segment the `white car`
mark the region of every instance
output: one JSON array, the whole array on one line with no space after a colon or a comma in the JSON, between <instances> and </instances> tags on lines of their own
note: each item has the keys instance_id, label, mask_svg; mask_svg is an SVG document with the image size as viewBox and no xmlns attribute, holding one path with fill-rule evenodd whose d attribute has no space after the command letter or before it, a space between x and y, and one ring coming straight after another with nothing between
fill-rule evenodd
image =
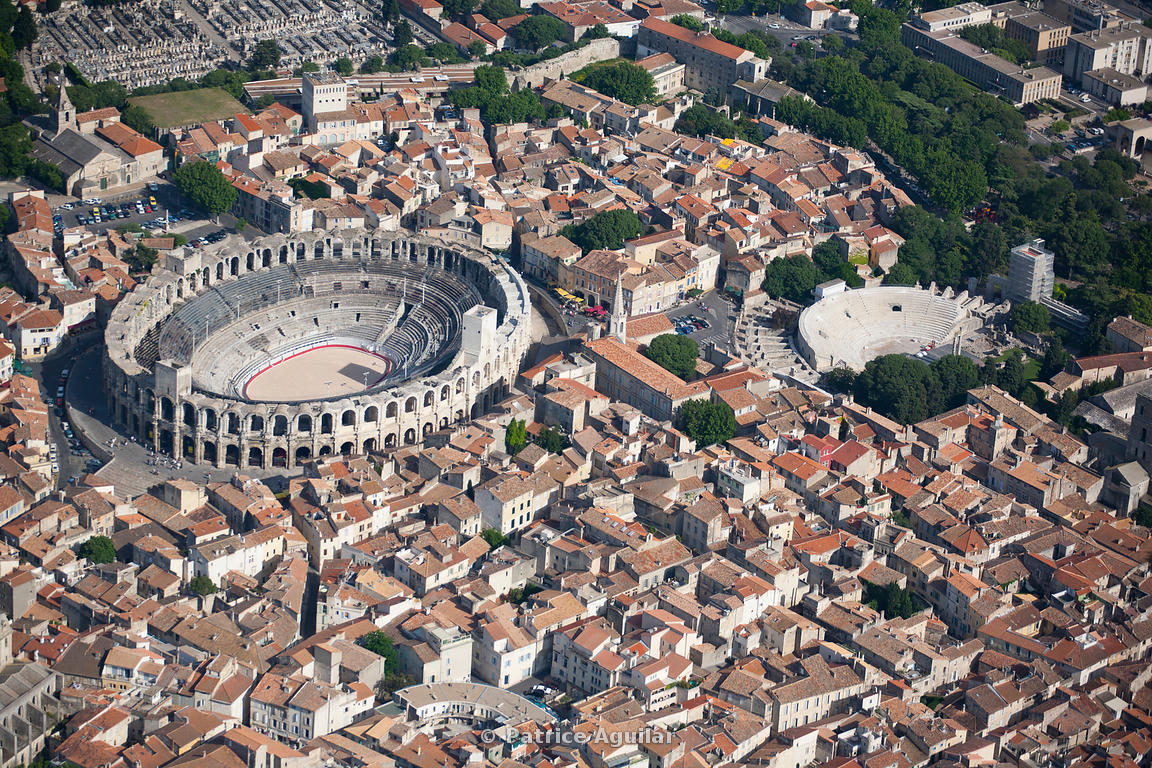
<instances>
[{"instance_id":1,"label":"white car","mask_svg":"<svg viewBox=\"0 0 1152 768\"><path fill-rule=\"evenodd\" d=\"M1079 99L1083 103L1087 103L1091 102L1091 96L1087 94L1085 94Z\"/></svg>"},{"instance_id":2,"label":"white car","mask_svg":"<svg viewBox=\"0 0 1152 768\"><path fill-rule=\"evenodd\" d=\"M425 81L425 77L418 75L410 77L410 82L415 83L421 83Z\"/></svg>"},{"instance_id":3,"label":"white car","mask_svg":"<svg viewBox=\"0 0 1152 768\"><path fill-rule=\"evenodd\" d=\"M449 77L445 75L434 75L434 80L438 82L445 82L449 81Z\"/></svg>"},{"instance_id":4,"label":"white car","mask_svg":"<svg viewBox=\"0 0 1152 768\"><path fill-rule=\"evenodd\" d=\"M781 29L780 24L774 23L770 24L769 23L769 28L772 29Z\"/></svg>"}]
</instances>

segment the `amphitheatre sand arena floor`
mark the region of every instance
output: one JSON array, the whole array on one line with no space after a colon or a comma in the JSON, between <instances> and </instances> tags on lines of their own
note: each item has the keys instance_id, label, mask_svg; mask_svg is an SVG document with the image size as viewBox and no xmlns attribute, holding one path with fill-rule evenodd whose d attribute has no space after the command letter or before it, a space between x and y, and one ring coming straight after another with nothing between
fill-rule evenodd
<instances>
[{"instance_id":1,"label":"amphitheatre sand arena floor","mask_svg":"<svg viewBox=\"0 0 1152 768\"><path fill-rule=\"evenodd\" d=\"M388 359L354 347L333 345L309 349L264 369L249 379L245 387L246 398L261 401L293 401L318 399L354 394L374 385L391 371L393 363Z\"/></svg>"}]
</instances>

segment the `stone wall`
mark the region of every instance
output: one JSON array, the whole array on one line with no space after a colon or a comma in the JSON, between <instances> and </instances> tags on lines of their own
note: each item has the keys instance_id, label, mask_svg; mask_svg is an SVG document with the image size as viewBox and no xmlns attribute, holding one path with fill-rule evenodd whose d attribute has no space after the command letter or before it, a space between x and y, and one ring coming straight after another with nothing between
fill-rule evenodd
<instances>
[{"instance_id":1,"label":"stone wall","mask_svg":"<svg viewBox=\"0 0 1152 768\"><path fill-rule=\"evenodd\" d=\"M546 80L555 80L579 70L591 63L619 57L622 52L622 45L620 41L610 37L591 41L587 46L552 59L541 62L514 73L512 77L516 91L528 87L536 88L542 86Z\"/></svg>"}]
</instances>

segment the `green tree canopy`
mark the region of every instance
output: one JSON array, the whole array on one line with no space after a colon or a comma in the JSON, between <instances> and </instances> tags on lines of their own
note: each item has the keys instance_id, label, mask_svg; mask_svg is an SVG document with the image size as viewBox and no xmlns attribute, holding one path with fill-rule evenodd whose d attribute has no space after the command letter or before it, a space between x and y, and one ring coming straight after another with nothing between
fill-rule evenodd
<instances>
[{"instance_id":1,"label":"green tree canopy","mask_svg":"<svg viewBox=\"0 0 1152 768\"><path fill-rule=\"evenodd\" d=\"M520 15L526 13L517 0L486 0L480 7L480 13L490 20L497 20Z\"/></svg>"},{"instance_id":2,"label":"green tree canopy","mask_svg":"<svg viewBox=\"0 0 1152 768\"><path fill-rule=\"evenodd\" d=\"M183 165L174 172L173 177L182 194L192 201L196 206L215 217L231 209L237 198L237 191L217 167L205 160Z\"/></svg>"},{"instance_id":3,"label":"green tree canopy","mask_svg":"<svg viewBox=\"0 0 1152 768\"><path fill-rule=\"evenodd\" d=\"M594 65L585 69L581 83L586 86L606 95L632 105L637 105L655 102L657 97L654 80L647 70L629 61L620 61L603 65Z\"/></svg>"},{"instance_id":4,"label":"green tree canopy","mask_svg":"<svg viewBox=\"0 0 1152 768\"><path fill-rule=\"evenodd\" d=\"M674 130L679 133L701 137L712 135L722 138L734 138L736 134L736 124L724 114L712 110L701 104L696 104L683 112L674 125Z\"/></svg>"},{"instance_id":5,"label":"green tree canopy","mask_svg":"<svg viewBox=\"0 0 1152 768\"><path fill-rule=\"evenodd\" d=\"M508 541L507 537L496 528L491 527L481 531L481 536L492 549L495 549L506 544Z\"/></svg>"},{"instance_id":6,"label":"green tree canopy","mask_svg":"<svg viewBox=\"0 0 1152 768\"><path fill-rule=\"evenodd\" d=\"M659 335L650 343L644 353L651 360L683 380L688 381L695 377L696 364L699 356L699 348L696 341L685 335L672 333Z\"/></svg>"},{"instance_id":7,"label":"green tree canopy","mask_svg":"<svg viewBox=\"0 0 1152 768\"><path fill-rule=\"evenodd\" d=\"M564 24L554 17L543 14L531 16L518 24L512 32L522 47L535 51L550 45L563 38L564 30Z\"/></svg>"},{"instance_id":8,"label":"green tree canopy","mask_svg":"<svg viewBox=\"0 0 1152 768\"><path fill-rule=\"evenodd\" d=\"M279 64L283 52L276 40L266 39L258 42L249 58L248 63L249 68L253 70L274 70Z\"/></svg>"},{"instance_id":9,"label":"green tree canopy","mask_svg":"<svg viewBox=\"0 0 1152 768\"><path fill-rule=\"evenodd\" d=\"M690 30L699 32L704 30L704 25L700 20L693 16L686 14L677 14L668 20L672 23Z\"/></svg>"},{"instance_id":10,"label":"green tree canopy","mask_svg":"<svg viewBox=\"0 0 1152 768\"><path fill-rule=\"evenodd\" d=\"M11 33L11 38L17 49L22 50L29 48L38 37L38 33L34 16L27 3L21 5Z\"/></svg>"},{"instance_id":11,"label":"green tree canopy","mask_svg":"<svg viewBox=\"0 0 1152 768\"><path fill-rule=\"evenodd\" d=\"M883 415L905 424L919 422L936 414L963 404L967 391L980 384L980 372L972 361L962 356L946 355L929 365L917 359L898 354L880 356L869 362L855 380L853 393L859 402L875 409Z\"/></svg>"},{"instance_id":12,"label":"green tree canopy","mask_svg":"<svg viewBox=\"0 0 1152 768\"><path fill-rule=\"evenodd\" d=\"M413 42L415 38L410 23L405 19L403 19L395 24L393 31L394 43L395 47L401 47Z\"/></svg>"},{"instance_id":13,"label":"green tree canopy","mask_svg":"<svg viewBox=\"0 0 1152 768\"><path fill-rule=\"evenodd\" d=\"M1042 333L1050 329L1050 313L1047 307L1037 302L1025 301L1017 304L1013 307L1011 315L1013 330L1020 332Z\"/></svg>"},{"instance_id":14,"label":"green tree canopy","mask_svg":"<svg viewBox=\"0 0 1152 768\"><path fill-rule=\"evenodd\" d=\"M726 403L716 403L706 400L689 400L681 406L679 418L679 428L694 440L699 448L718 443L722 443L734 436L737 428L734 412Z\"/></svg>"},{"instance_id":15,"label":"green tree canopy","mask_svg":"<svg viewBox=\"0 0 1152 768\"><path fill-rule=\"evenodd\" d=\"M199 575L190 580L189 585L189 589L194 593L198 595L204 596L215 593L218 589L216 585L212 582L210 578L204 575Z\"/></svg>"},{"instance_id":16,"label":"green tree canopy","mask_svg":"<svg viewBox=\"0 0 1152 768\"><path fill-rule=\"evenodd\" d=\"M336 72L345 77L352 76L354 69L354 65L351 59L345 57L341 57L336 60L333 65Z\"/></svg>"},{"instance_id":17,"label":"green tree canopy","mask_svg":"<svg viewBox=\"0 0 1152 768\"><path fill-rule=\"evenodd\" d=\"M398 655L394 641L382 631L376 630L365 634L360 637L358 645L385 658L385 675L397 674L399 668Z\"/></svg>"},{"instance_id":18,"label":"green tree canopy","mask_svg":"<svg viewBox=\"0 0 1152 768\"><path fill-rule=\"evenodd\" d=\"M94 563L101 564L111 563L116 560L116 550L113 542L108 536L93 536L85 541L78 550L78 555L89 560Z\"/></svg>"},{"instance_id":19,"label":"green tree canopy","mask_svg":"<svg viewBox=\"0 0 1152 768\"><path fill-rule=\"evenodd\" d=\"M772 260L766 267L762 290L771 297L781 297L802 304L809 304L812 300L812 290L819 283L822 276L817 266L805 254L794 254L787 257Z\"/></svg>"},{"instance_id":20,"label":"green tree canopy","mask_svg":"<svg viewBox=\"0 0 1152 768\"><path fill-rule=\"evenodd\" d=\"M578 225L567 225L561 233L569 240L580 247L586 253L592 250L603 249L612 250L622 248L625 241L639 236L643 230L639 217L632 211L624 208L600 212Z\"/></svg>"},{"instance_id":21,"label":"green tree canopy","mask_svg":"<svg viewBox=\"0 0 1152 768\"><path fill-rule=\"evenodd\" d=\"M570 442L568 438L559 428L550 427L546 427L541 430L537 439L538 444L550 453L559 454L569 446Z\"/></svg>"},{"instance_id":22,"label":"green tree canopy","mask_svg":"<svg viewBox=\"0 0 1152 768\"><path fill-rule=\"evenodd\" d=\"M525 447L527 434L525 420L513 419L506 428L505 439L505 446L508 453L514 455L518 453Z\"/></svg>"}]
</instances>

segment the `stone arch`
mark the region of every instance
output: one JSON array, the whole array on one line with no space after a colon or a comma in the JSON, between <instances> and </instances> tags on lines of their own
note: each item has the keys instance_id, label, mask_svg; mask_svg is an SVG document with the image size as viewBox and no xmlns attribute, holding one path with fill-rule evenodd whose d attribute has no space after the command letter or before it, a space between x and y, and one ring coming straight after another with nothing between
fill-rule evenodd
<instances>
[{"instance_id":1,"label":"stone arch","mask_svg":"<svg viewBox=\"0 0 1152 768\"><path fill-rule=\"evenodd\" d=\"M273 418L273 436L286 436L288 429L288 419L286 415L278 414Z\"/></svg>"},{"instance_id":2,"label":"stone arch","mask_svg":"<svg viewBox=\"0 0 1152 768\"><path fill-rule=\"evenodd\" d=\"M221 281L224 277L224 265L223 261L219 261L216 266L216 279Z\"/></svg>"},{"instance_id":3,"label":"stone arch","mask_svg":"<svg viewBox=\"0 0 1152 768\"><path fill-rule=\"evenodd\" d=\"M162 421L174 421L174 402L169 398L165 396L160 398L160 417Z\"/></svg>"},{"instance_id":4,"label":"stone arch","mask_svg":"<svg viewBox=\"0 0 1152 768\"><path fill-rule=\"evenodd\" d=\"M422 434L425 438L433 431L434 427L433 423L427 422L423 424L422 430Z\"/></svg>"},{"instance_id":5,"label":"stone arch","mask_svg":"<svg viewBox=\"0 0 1152 768\"><path fill-rule=\"evenodd\" d=\"M404 443L410 445L416 443L416 433L414 429L410 428L404 433Z\"/></svg>"},{"instance_id":6,"label":"stone arch","mask_svg":"<svg viewBox=\"0 0 1152 768\"><path fill-rule=\"evenodd\" d=\"M456 394L462 394L466 385L466 381L464 377L461 377L457 379L455 386L455 390Z\"/></svg>"},{"instance_id":7,"label":"stone arch","mask_svg":"<svg viewBox=\"0 0 1152 768\"><path fill-rule=\"evenodd\" d=\"M378 421L379 414L379 410L377 406L373 405L365 409L363 419L364 422L374 422Z\"/></svg>"},{"instance_id":8,"label":"stone arch","mask_svg":"<svg viewBox=\"0 0 1152 768\"><path fill-rule=\"evenodd\" d=\"M367 438L363 443L363 453L368 454L374 452L376 449L376 438Z\"/></svg>"},{"instance_id":9,"label":"stone arch","mask_svg":"<svg viewBox=\"0 0 1152 768\"><path fill-rule=\"evenodd\" d=\"M264 428L264 418L260 415L252 414L249 419L249 431L257 433L263 432Z\"/></svg>"},{"instance_id":10,"label":"stone arch","mask_svg":"<svg viewBox=\"0 0 1152 768\"><path fill-rule=\"evenodd\" d=\"M326 413L321 416L321 434L331 434L333 431L333 417L331 413Z\"/></svg>"},{"instance_id":11,"label":"stone arch","mask_svg":"<svg viewBox=\"0 0 1152 768\"><path fill-rule=\"evenodd\" d=\"M352 454L355 450L355 445L351 441L347 441L341 444L340 451L341 455L347 456Z\"/></svg>"},{"instance_id":12,"label":"stone arch","mask_svg":"<svg viewBox=\"0 0 1152 768\"><path fill-rule=\"evenodd\" d=\"M440 428L443 429L449 427L449 419L446 417L442 417L440 421Z\"/></svg>"},{"instance_id":13,"label":"stone arch","mask_svg":"<svg viewBox=\"0 0 1152 768\"><path fill-rule=\"evenodd\" d=\"M296 449L294 457L296 465L298 465L310 459L311 455L311 449L307 446L301 446Z\"/></svg>"},{"instance_id":14,"label":"stone arch","mask_svg":"<svg viewBox=\"0 0 1152 768\"><path fill-rule=\"evenodd\" d=\"M386 407L386 418L391 419L398 417L398 405L397 401L390 401Z\"/></svg>"},{"instance_id":15,"label":"stone arch","mask_svg":"<svg viewBox=\"0 0 1152 768\"><path fill-rule=\"evenodd\" d=\"M238 414L231 412L225 414L225 419L226 431L230 434L239 434L240 430L240 418Z\"/></svg>"},{"instance_id":16,"label":"stone arch","mask_svg":"<svg viewBox=\"0 0 1152 768\"><path fill-rule=\"evenodd\" d=\"M444 402L448 400L451 393L449 385L445 385L441 388L440 397L440 401Z\"/></svg>"},{"instance_id":17,"label":"stone arch","mask_svg":"<svg viewBox=\"0 0 1152 768\"><path fill-rule=\"evenodd\" d=\"M258 446L253 446L249 448L246 466L256 468L264 468L264 461L263 450Z\"/></svg>"},{"instance_id":18,"label":"stone arch","mask_svg":"<svg viewBox=\"0 0 1152 768\"><path fill-rule=\"evenodd\" d=\"M354 409L347 409L342 413L341 420L342 426L355 426L356 422L356 415Z\"/></svg>"},{"instance_id":19,"label":"stone arch","mask_svg":"<svg viewBox=\"0 0 1152 768\"><path fill-rule=\"evenodd\" d=\"M217 430L219 425L217 415L215 410L211 408L207 408L202 411L205 430L213 432Z\"/></svg>"},{"instance_id":20,"label":"stone arch","mask_svg":"<svg viewBox=\"0 0 1152 768\"><path fill-rule=\"evenodd\" d=\"M397 441L397 436L391 433L385 436L385 448L395 448Z\"/></svg>"},{"instance_id":21,"label":"stone arch","mask_svg":"<svg viewBox=\"0 0 1152 768\"><path fill-rule=\"evenodd\" d=\"M233 256L230 262L230 274L233 276L238 276L239 272L239 256Z\"/></svg>"},{"instance_id":22,"label":"stone arch","mask_svg":"<svg viewBox=\"0 0 1152 768\"><path fill-rule=\"evenodd\" d=\"M306 433L310 433L312 430L312 417L307 414L301 414L297 420L297 431Z\"/></svg>"},{"instance_id":23,"label":"stone arch","mask_svg":"<svg viewBox=\"0 0 1152 768\"><path fill-rule=\"evenodd\" d=\"M196 427L196 411L194 406L188 402L184 402L182 407L183 413L183 423L187 426L192 427Z\"/></svg>"},{"instance_id":24,"label":"stone arch","mask_svg":"<svg viewBox=\"0 0 1152 768\"><path fill-rule=\"evenodd\" d=\"M405 413L415 413L417 406L417 400L414 396L407 398L405 405Z\"/></svg>"},{"instance_id":25,"label":"stone arch","mask_svg":"<svg viewBox=\"0 0 1152 768\"><path fill-rule=\"evenodd\" d=\"M273 449L272 456L272 467L287 467L288 460L287 451L284 447L277 447Z\"/></svg>"},{"instance_id":26,"label":"stone arch","mask_svg":"<svg viewBox=\"0 0 1152 768\"><path fill-rule=\"evenodd\" d=\"M425 408L433 407L434 402L434 395L433 391L429 390L424 394L423 404Z\"/></svg>"},{"instance_id":27,"label":"stone arch","mask_svg":"<svg viewBox=\"0 0 1152 768\"><path fill-rule=\"evenodd\" d=\"M234 444L228 444L225 449L225 463L229 465L239 466L240 460L240 454L239 447Z\"/></svg>"},{"instance_id":28,"label":"stone arch","mask_svg":"<svg viewBox=\"0 0 1152 768\"><path fill-rule=\"evenodd\" d=\"M321 457L331 455L332 451L332 447L328 445L324 445L319 449L318 454Z\"/></svg>"},{"instance_id":29,"label":"stone arch","mask_svg":"<svg viewBox=\"0 0 1152 768\"><path fill-rule=\"evenodd\" d=\"M195 456L195 438L190 435L184 435L182 438L182 443L181 456L186 458L193 459Z\"/></svg>"},{"instance_id":30,"label":"stone arch","mask_svg":"<svg viewBox=\"0 0 1152 768\"><path fill-rule=\"evenodd\" d=\"M202 458L204 462L215 464L217 460L217 446L215 442L209 441L204 441L202 448Z\"/></svg>"}]
</instances>

